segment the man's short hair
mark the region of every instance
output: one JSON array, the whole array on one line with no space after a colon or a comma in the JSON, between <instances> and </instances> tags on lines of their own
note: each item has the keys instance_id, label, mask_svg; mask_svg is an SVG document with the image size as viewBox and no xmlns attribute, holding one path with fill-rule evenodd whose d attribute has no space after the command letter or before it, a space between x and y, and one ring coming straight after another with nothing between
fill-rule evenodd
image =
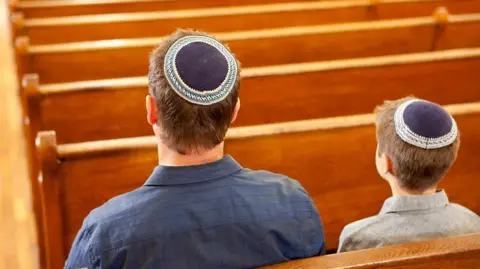
<instances>
[{"instance_id":1,"label":"man's short hair","mask_svg":"<svg viewBox=\"0 0 480 269\"><path fill-rule=\"evenodd\" d=\"M158 123L161 129L161 139L169 148L183 154L211 149L222 142L230 125L237 102L239 94L240 80L240 65L237 59L235 59L238 69L234 86L226 98L219 102L209 105L201 105L192 103L179 96L169 83L164 72L164 63L166 54L170 47L178 40L187 36L202 36L213 37L205 33L196 31L180 29L169 36L164 38L160 44L153 51L150 56L149 75L149 93L156 100L156 104L158 111Z\"/></svg>"},{"instance_id":2,"label":"man's short hair","mask_svg":"<svg viewBox=\"0 0 480 269\"><path fill-rule=\"evenodd\" d=\"M459 134L454 142L447 146L435 149L424 149L407 143L399 137L396 131L394 117L396 111L400 105L415 98L408 97L393 101L386 101L375 109L376 119L376 134L378 145L378 154L385 153L391 160L393 164L393 174L398 180L401 187L411 191L420 192L425 190L434 186L442 179L453 164L456 159L460 144Z\"/></svg>"}]
</instances>

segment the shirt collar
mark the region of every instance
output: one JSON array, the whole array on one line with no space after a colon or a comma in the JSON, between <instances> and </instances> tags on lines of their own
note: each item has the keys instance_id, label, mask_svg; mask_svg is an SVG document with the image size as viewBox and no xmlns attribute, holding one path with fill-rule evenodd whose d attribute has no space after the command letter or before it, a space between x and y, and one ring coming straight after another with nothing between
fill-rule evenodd
<instances>
[{"instance_id":1,"label":"shirt collar","mask_svg":"<svg viewBox=\"0 0 480 269\"><path fill-rule=\"evenodd\" d=\"M425 210L444 207L448 205L449 201L447 196L444 190L439 190L435 194L427 195L420 195L400 196L396 197L394 196L389 198L385 201L380 213L381 214L396 212L408 211Z\"/></svg>"},{"instance_id":2,"label":"shirt collar","mask_svg":"<svg viewBox=\"0 0 480 269\"><path fill-rule=\"evenodd\" d=\"M227 176L241 170L242 168L230 155L226 155L220 160L210 163L192 166L180 166L176 167L172 166L164 166L160 165L155 168L153 172L144 185L147 186L175 185L197 183L219 178Z\"/></svg>"}]
</instances>

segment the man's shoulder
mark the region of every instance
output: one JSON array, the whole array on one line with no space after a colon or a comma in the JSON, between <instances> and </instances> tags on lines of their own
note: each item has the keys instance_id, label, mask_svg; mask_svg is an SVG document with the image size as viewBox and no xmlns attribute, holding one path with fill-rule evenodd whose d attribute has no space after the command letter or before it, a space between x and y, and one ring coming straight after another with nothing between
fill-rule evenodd
<instances>
[{"instance_id":1,"label":"man's shoulder","mask_svg":"<svg viewBox=\"0 0 480 269\"><path fill-rule=\"evenodd\" d=\"M264 187L263 190L270 192L274 192L281 196L295 197L299 200L312 201L309 195L303 186L296 180L285 175L263 170L242 169L242 170L239 176L244 179L247 184L253 186Z\"/></svg>"},{"instance_id":2,"label":"man's shoulder","mask_svg":"<svg viewBox=\"0 0 480 269\"><path fill-rule=\"evenodd\" d=\"M136 214L141 208L139 205L143 204L150 198L145 194L141 188L113 197L102 205L92 210L85 220L87 223L85 224L95 224L96 226L101 224L106 223L117 220L129 215Z\"/></svg>"}]
</instances>

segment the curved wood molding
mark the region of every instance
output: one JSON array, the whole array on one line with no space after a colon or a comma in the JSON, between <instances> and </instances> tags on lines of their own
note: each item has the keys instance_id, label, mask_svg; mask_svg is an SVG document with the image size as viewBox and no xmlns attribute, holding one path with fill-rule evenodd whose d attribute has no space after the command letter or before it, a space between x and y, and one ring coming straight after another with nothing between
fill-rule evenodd
<instances>
[{"instance_id":1,"label":"curved wood molding","mask_svg":"<svg viewBox=\"0 0 480 269\"><path fill-rule=\"evenodd\" d=\"M276 4L242 6L213 8L165 11L115 14L89 15L51 18L43 18L29 19L25 21L25 26L30 27L39 27L68 25L93 24L123 22L144 21L171 19L192 18L256 14L261 14L283 12L293 12L309 10L323 10L353 7L367 7L371 5L369 1L363 0L355 0L333 1L299 2ZM437 0L384 0L379 5L393 3L426 2L439 1Z\"/></svg>"},{"instance_id":2,"label":"curved wood molding","mask_svg":"<svg viewBox=\"0 0 480 269\"><path fill-rule=\"evenodd\" d=\"M443 7L440 7L436 8L433 15L435 20L438 24L445 24L449 22L449 18L450 14L449 15L448 9L442 6Z\"/></svg>"},{"instance_id":3,"label":"curved wood molding","mask_svg":"<svg viewBox=\"0 0 480 269\"><path fill-rule=\"evenodd\" d=\"M11 15L11 19L12 25L14 25L16 29L20 29L24 27L25 25L25 18L23 13L19 12L15 12Z\"/></svg>"},{"instance_id":4,"label":"curved wood molding","mask_svg":"<svg viewBox=\"0 0 480 269\"><path fill-rule=\"evenodd\" d=\"M480 262L480 233L472 234L429 241L411 243L357 251L298 260L272 266L264 267L266 269L303 269L326 268L362 268L366 269L371 268L435 268L425 265L430 265L433 261L441 260L442 264L446 263L450 260L454 260L463 257L463 263L458 263L455 267L455 262L446 267L437 267L440 268L460 268L459 265L462 264L462 268L476 268L475 261Z\"/></svg>"},{"instance_id":5,"label":"curved wood molding","mask_svg":"<svg viewBox=\"0 0 480 269\"><path fill-rule=\"evenodd\" d=\"M55 131L43 131L38 133L36 138L35 143L37 150L37 154L39 158L41 166L51 171L55 171L57 163L57 147L56 136Z\"/></svg>"},{"instance_id":6,"label":"curved wood molding","mask_svg":"<svg viewBox=\"0 0 480 269\"><path fill-rule=\"evenodd\" d=\"M24 55L28 53L28 48L30 45L30 39L26 36L20 36L15 39L15 47L17 54L22 55Z\"/></svg>"},{"instance_id":7,"label":"curved wood molding","mask_svg":"<svg viewBox=\"0 0 480 269\"><path fill-rule=\"evenodd\" d=\"M330 61L290 64L261 67L247 68L242 71L242 77L255 77L264 76L287 75L302 73L326 71L357 68L361 68L419 63L476 58L480 57L480 48L470 48L468 49L459 49L429 52L384 56L349 59ZM83 81L66 83L40 85L38 94L45 95L59 94L63 93L90 90L112 90L123 89L133 87L144 87L148 86L148 77L131 77L129 78Z\"/></svg>"},{"instance_id":8,"label":"curved wood molding","mask_svg":"<svg viewBox=\"0 0 480 269\"><path fill-rule=\"evenodd\" d=\"M288 133L304 132L342 128L349 128L374 124L374 114L360 114L356 115L327 118L290 122L232 128L228 131L225 139L230 140L261 136L276 135ZM76 143L59 145L57 153L60 159L69 158L77 158L93 154L103 153L117 151L135 150L145 148L154 148L157 144L155 136L147 136L145 137L125 138L117 139ZM480 102L474 103L456 104L444 106L446 110L454 116L469 114L480 113Z\"/></svg>"},{"instance_id":9,"label":"curved wood molding","mask_svg":"<svg viewBox=\"0 0 480 269\"><path fill-rule=\"evenodd\" d=\"M23 93L27 95L27 96L31 96L38 95L39 91L39 87L40 81L39 83L39 78L38 74L27 74L23 76L22 81L22 85Z\"/></svg>"}]
</instances>

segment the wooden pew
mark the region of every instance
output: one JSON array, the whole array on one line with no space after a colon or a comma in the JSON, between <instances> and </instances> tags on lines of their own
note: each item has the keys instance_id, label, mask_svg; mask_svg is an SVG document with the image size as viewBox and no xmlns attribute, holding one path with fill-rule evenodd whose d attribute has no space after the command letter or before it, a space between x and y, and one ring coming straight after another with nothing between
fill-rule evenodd
<instances>
[{"instance_id":1,"label":"wooden pew","mask_svg":"<svg viewBox=\"0 0 480 269\"><path fill-rule=\"evenodd\" d=\"M454 13L472 13L480 11L480 0L446 0L442 1L422 0L385 0L373 5L367 1L363 0L337 1L338 0L326 1L289 3L218 8L130 13L47 18L28 19L22 20L16 25L23 29L25 34L29 36L32 44L58 43L121 38L148 37L168 34L179 28L195 28L209 32L224 32L229 31L287 27L293 25L299 26L341 22L427 16L439 5L444 5Z\"/></svg>"},{"instance_id":2,"label":"wooden pew","mask_svg":"<svg viewBox=\"0 0 480 269\"><path fill-rule=\"evenodd\" d=\"M213 34L220 40L226 42L241 62L243 67L263 66L293 63L398 54L471 47L480 47L480 23L480 14L449 15L441 8L436 11L434 16L405 19L328 25L283 28ZM148 71L148 56L152 49L161 42L162 38L111 40L42 45L29 45L28 37L19 37L16 42L18 53L22 55L28 73L38 73L44 84L74 81L114 78L145 75Z\"/></svg>"},{"instance_id":3,"label":"wooden pew","mask_svg":"<svg viewBox=\"0 0 480 269\"><path fill-rule=\"evenodd\" d=\"M313 198L323 218L328 249L335 249L338 244L338 238L343 227L350 222L378 213L384 200L390 196L390 190L386 182L379 178L376 172L374 160L376 146L373 114L360 115L277 124L234 128L229 131L226 140L226 152L236 158L245 168L262 169L285 174L300 181ZM46 240L47 260L55 269L61 265L85 216L93 209L115 196L141 186L148 177L157 163L156 141L154 137L141 137L58 145L53 131L39 133L36 143L41 166L40 185L45 224L44 236ZM455 117L462 135L462 146L456 163L441 186L447 190L451 201L465 205L480 214L480 202L476 193L471 191L480 189L478 161L475 157L480 149L478 123L480 119L480 103L446 106Z\"/></svg>"},{"instance_id":4,"label":"wooden pew","mask_svg":"<svg viewBox=\"0 0 480 269\"><path fill-rule=\"evenodd\" d=\"M55 0L12 0L12 5L15 9L23 12L27 18L54 17L114 13L137 12L160 10L173 10L182 9L223 7L243 5L251 5L273 3L277 3L294 2L291 0L204 0L200 1L196 0L97 0L93 1L89 0L63 0L59 1ZM305 1L316 1L314 0L302 0Z\"/></svg>"},{"instance_id":5,"label":"wooden pew","mask_svg":"<svg viewBox=\"0 0 480 269\"><path fill-rule=\"evenodd\" d=\"M385 99L392 99L411 94L443 104L470 102L480 99L480 78L477 73L480 68L480 49L476 48L401 55L284 65L244 69L241 90L242 110L235 126L281 122L370 112L373 107ZM24 78L24 91L29 97L30 122L33 130L57 130L59 143L64 143L148 135L152 129L146 124L144 108L145 97L147 93L147 77L43 85L38 83L38 76L30 75Z\"/></svg>"},{"instance_id":6,"label":"wooden pew","mask_svg":"<svg viewBox=\"0 0 480 269\"><path fill-rule=\"evenodd\" d=\"M339 254L287 262L286 263L265 267L265 269L313 269L326 268L335 269L346 268L351 269L396 268L400 269L409 268L434 269L438 268L447 269L477 269L480 262L480 234L470 234L461 236L446 238L435 240L398 245Z\"/></svg>"}]
</instances>

